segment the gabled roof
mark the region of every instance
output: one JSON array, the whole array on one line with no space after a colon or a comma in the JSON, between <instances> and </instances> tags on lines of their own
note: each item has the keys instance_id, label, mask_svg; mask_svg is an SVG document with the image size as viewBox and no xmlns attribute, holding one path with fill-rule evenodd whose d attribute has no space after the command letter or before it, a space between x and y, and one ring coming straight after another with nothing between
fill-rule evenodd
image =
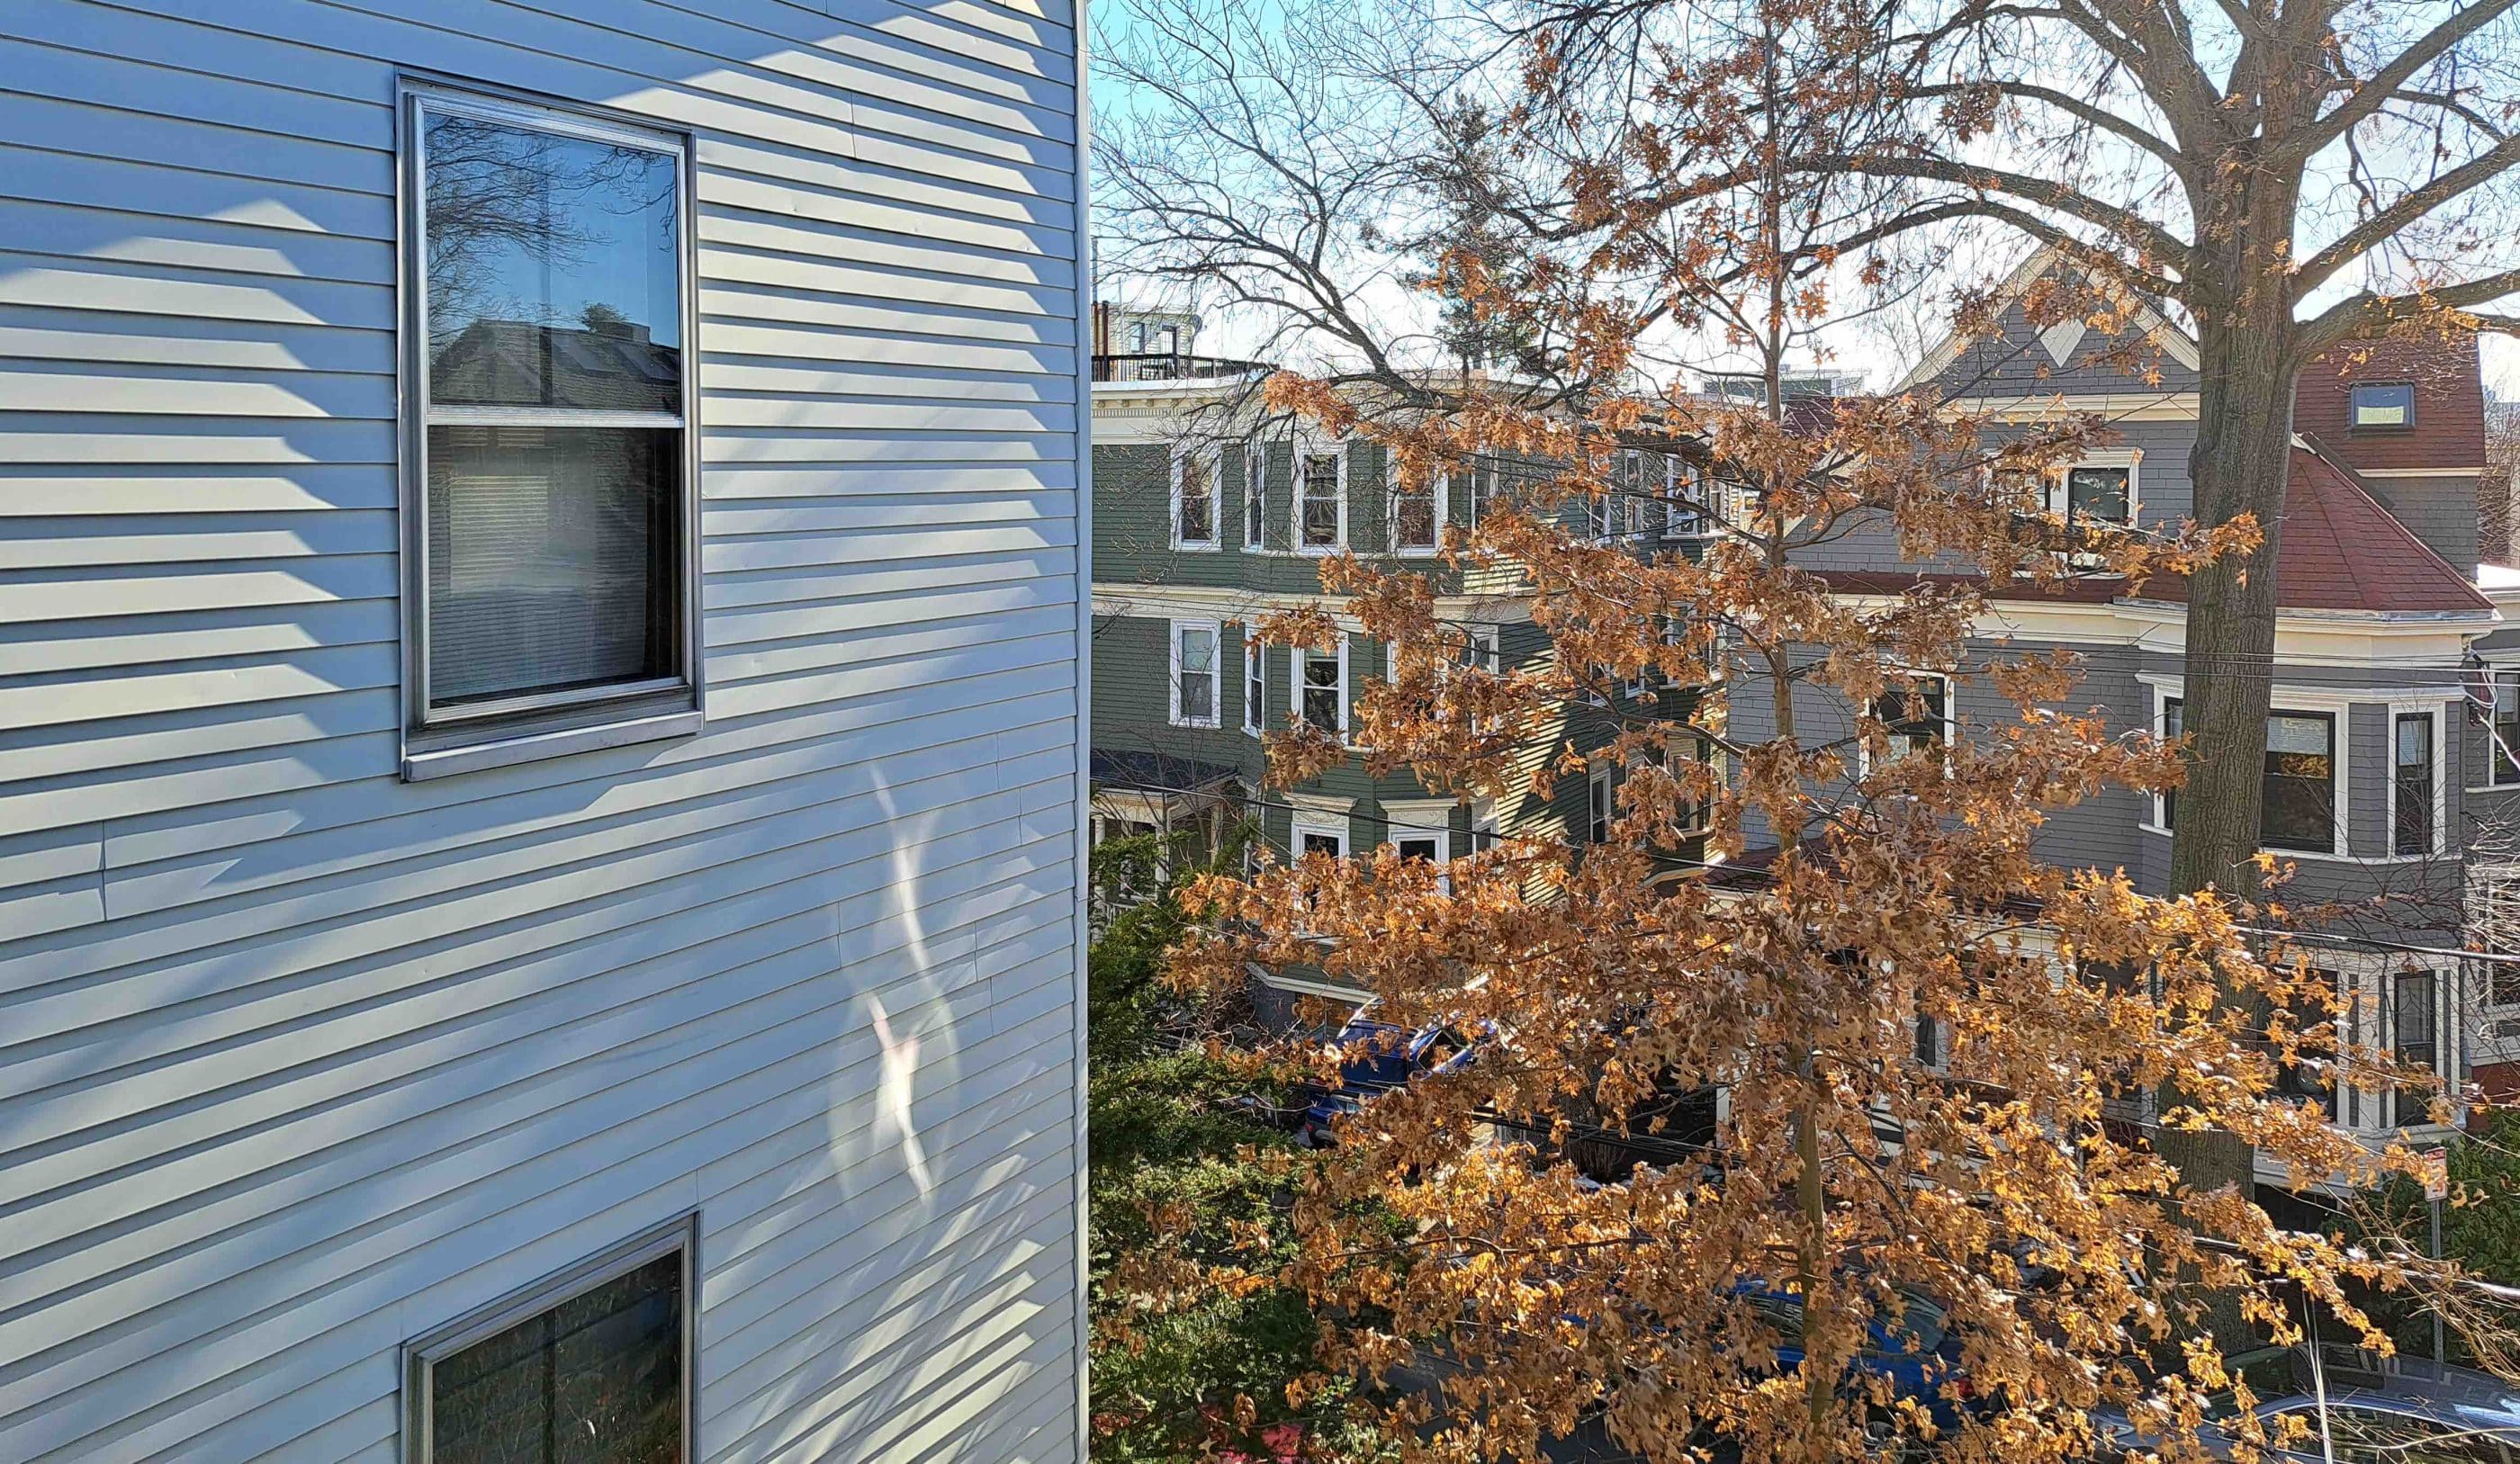
<instances>
[{"instance_id":1,"label":"gabled roof","mask_svg":"<svg viewBox=\"0 0 2520 1464\"><path fill-rule=\"evenodd\" d=\"M2192 337L2138 295L2127 302L2136 328L2159 340L2167 357L2193 373L2201 360ZM1991 301L2002 313L2051 271L2079 269L2051 245L2041 245L1995 288ZM1912 390L1946 374L1976 340L1956 332L1948 335L1891 389L1892 394ZM2071 329L2072 341L2065 343L2056 365L2066 366L2082 333ZM2111 283L2105 287L2114 294L2124 288ZM2060 322L2058 328L2071 328L2073 322ZM2090 271L2081 271L2091 281Z\"/></svg>"},{"instance_id":2,"label":"gabled roof","mask_svg":"<svg viewBox=\"0 0 2520 1464\"><path fill-rule=\"evenodd\" d=\"M2490 612L2495 606L2470 580L2415 536L2341 467L2303 444L2293 449L2284 518L2278 531L2277 600L2281 609L2420 615ZM2156 576L2134 593L2122 579L2092 575L2045 586L2025 581L1989 589L1991 599L2096 602L2127 599L2184 603L2188 590L2183 576ZM1834 588L1851 593L1896 594L1918 584L1983 584L1983 576L1825 570L1821 576Z\"/></svg>"}]
</instances>

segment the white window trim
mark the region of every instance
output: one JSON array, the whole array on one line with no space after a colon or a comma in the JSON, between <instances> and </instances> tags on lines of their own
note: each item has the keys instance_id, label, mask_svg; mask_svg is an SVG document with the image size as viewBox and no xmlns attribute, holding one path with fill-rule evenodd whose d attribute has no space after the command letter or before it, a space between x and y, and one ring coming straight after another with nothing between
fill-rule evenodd
<instances>
[{"instance_id":1,"label":"white window trim","mask_svg":"<svg viewBox=\"0 0 2520 1464\"><path fill-rule=\"evenodd\" d=\"M1478 510L1480 502L1476 482L1477 475L1483 470L1490 474L1492 481L1490 496L1491 504L1503 485L1501 470L1493 464L1483 466L1474 461L1459 468L1448 467L1438 473L1445 504L1452 503L1457 477L1460 483L1463 521L1475 529L1481 520Z\"/></svg>"},{"instance_id":2,"label":"white window trim","mask_svg":"<svg viewBox=\"0 0 2520 1464\"><path fill-rule=\"evenodd\" d=\"M1451 825L1452 812L1457 805L1454 800L1395 800L1382 802L1384 842L1395 847L1404 839L1432 841L1435 845L1434 864L1439 866L1449 865L1457 853L1457 837ZM1439 876L1438 887L1449 892L1449 876Z\"/></svg>"},{"instance_id":3,"label":"white window trim","mask_svg":"<svg viewBox=\"0 0 2520 1464\"><path fill-rule=\"evenodd\" d=\"M1614 826L1617 817L1615 797L1616 791L1612 766L1604 760L1589 770L1587 780L1585 821L1585 840L1588 847L1606 841L1594 839L1596 821L1594 816L1597 797L1603 814L1599 823L1605 831Z\"/></svg>"},{"instance_id":4,"label":"white window trim","mask_svg":"<svg viewBox=\"0 0 2520 1464\"><path fill-rule=\"evenodd\" d=\"M1178 552L1214 553L1221 550L1222 483L1222 449L1213 445L1202 447L1183 445L1174 447L1169 463L1171 548ZM1192 540L1185 536L1183 515L1185 475L1192 461L1200 466L1208 485L1209 509L1209 534L1203 539Z\"/></svg>"},{"instance_id":5,"label":"white window trim","mask_svg":"<svg viewBox=\"0 0 2520 1464\"><path fill-rule=\"evenodd\" d=\"M1402 496L1397 487L1398 479L1396 471L1391 471L1388 480L1391 485L1386 494L1385 535L1393 555L1406 558L1428 558L1440 554L1449 520L1449 473L1437 472L1429 476L1426 489L1431 499L1433 543L1421 546L1402 546L1397 539L1398 508Z\"/></svg>"},{"instance_id":6,"label":"white window trim","mask_svg":"<svg viewBox=\"0 0 2520 1464\"><path fill-rule=\"evenodd\" d=\"M1946 769L1949 773L1949 751L1957 739L1958 729L1957 684L1952 673L1930 670L1901 670L1890 673L1902 684L1933 680L1939 681L1944 688L1942 720ZM1858 776L1869 776L1875 768L1868 743L1858 738ZM1867 715L1871 710L1868 706L1860 710Z\"/></svg>"},{"instance_id":7,"label":"white window trim","mask_svg":"<svg viewBox=\"0 0 2520 1464\"><path fill-rule=\"evenodd\" d=\"M2467 784L2465 767L2461 769L2461 780L2465 791L2472 794L2504 793L2520 789L2520 759L2516 759L2513 778L2509 781L2496 781L2498 767L2492 717L2490 711L2480 732L2485 761L2486 780L2480 784ZM2508 677L2520 683L2520 667L2505 663L2493 663L2484 668L2498 699L2502 679ZM2463 731L2472 726L2463 715L2457 722ZM2464 763L2466 738L2462 735L2459 755ZM2520 753L2520 746L2514 746L2515 753Z\"/></svg>"},{"instance_id":8,"label":"white window trim","mask_svg":"<svg viewBox=\"0 0 2520 1464\"><path fill-rule=\"evenodd\" d=\"M1350 470L1348 445L1343 439L1298 441L1290 466L1290 498L1289 542L1291 552L1301 556L1328 556L1346 549L1349 543L1349 480ZM1305 463L1309 457L1333 456L1336 466L1336 538L1330 546L1306 545L1303 526Z\"/></svg>"},{"instance_id":9,"label":"white window trim","mask_svg":"<svg viewBox=\"0 0 2520 1464\"><path fill-rule=\"evenodd\" d=\"M402 260L396 282L403 341L398 357L398 465L403 588L398 610L403 660L400 777L414 781L609 747L695 734L705 723L705 659L701 620L699 350L696 173L691 133L608 112L556 102L526 101L404 78L396 87L397 173L403 197L397 219ZM681 401L676 412L568 412L568 424L669 426L681 433L678 592L680 668L669 678L586 691L545 693L455 708L431 708L429 692L427 454L430 421L426 273L426 116L455 112L528 130L657 152L675 160L682 363ZM493 424L510 420L504 409L463 408L437 418ZM563 415L548 409L523 409L519 420L557 421Z\"/></svg>"},{"instance_id":10,"label":"white window trim","mask_svg":"<svg viewBox=\"0 0 2520 1464\"><path fill-rule=\"evenodd\" d=\"M2385 689L2357 694L2334 688L2290 687L2278 684L2273 688L2269 714L2329 715L2334 729L2333 812L2332 840L2329 852L2281 848L2264 848L2260 851L2275 858L2350 864L2412 863L2421 858L2362 858L2351 855L2352 712L2357 705L2381 705L2396 699ZM2166 699L2185 700L2183 677L2139 674L2138 679L2152 688L2152 726L2157 736L2163 731ZM2162 823L2161 798L2153 796L2147 821L2140 825L2145 831L2171 837L2173 831Z\"/></svg>"},{"instance_id":11,"label":"white window trim","mask_svg":"<svg viewBox=\"0 0 2520 1464\"><path fill-rule=\"evenodd\" d=\"M1349 637L1342 632L1338 637L1336 654L1338 673L1338 733L1344 742L1350 730L1350 707L1351 695ZM1306 688L1304 669L1307 655L1320 653L1301 645L1289 647L1289 703L1292 714L1297 721L1305 721L1303 701Z\"/></svg>"},{"instance_id":12,"label":"white window trim","mask_svg":"<svg viewBox=\"0 0 2520 1464\"><path fill-rule=\"evenodd\" d=\"M2068 508L2067 489L2071 471L2085 467L2125 467L2128 471L2128 516L2126 522L2131 526L2139 521L2141 509L2141 462L2144 454L2141 449L2093 450L2050 472L2044 483L2045 502L2048 511L2063 515Z\"/></svg>"},{"instance_id":13,"label":"white window trim","mask_svg":"<svg viewBox=\"0 0 2520 1464\"><path fill-rule=\"evenodd\" d=\"M2388 792L2384 852L2395 859L2412 862L2441 858L2447 853L2448 787L2446 767L2451 755L2445 739L2450 723L2445 703L2428 701L2395 701L2388 704L2384 725L2386 733L2384 767ZM2401 716L2428 716L2432 724L2431 815L2431 848L2417 854L2404 855L2397 853L2398 794L2396 752L2397 725Z\"/></svg>"},{"instance_id":14,"label":"white window trim","mask_svg":"<svg viewBox=\"0 0 2520 1464\"><path fill-rule=\"evenodd\" d=\"M510 1293L405 1343L401 1349L405 1456L413 1464L428 1464L433 1458L431 1370L440 1360L663 1257L679 1253L681 1307L679 1323L681 1433L676 1458L686 1464L696 1457L698 1405L698 1315L701 1309L698 1213L693 1212Z\"/></svg>"},{"instance_id":15,"label":"white window trim","mask_svg":"<svg viewBox=\"0 0 2520 1464\"><path fill-rule=\"evenodd\" d=\"M1331 837L1336 840L1338 857L1346 858L1350 851L1350 820L1347 815L1328 811L1298 808L1293 815L1290 822L1288 851L1290 859L1300 859L1304 852L1304 840L1308 834Z\"/></svg>"},{"instance_id":16,"label":"white window trim","mask_svg":"<svg viewBox=\"0 0 2520 1464\"><path fill-rule=\"evenodd\" d=\"M1265 499L1267 443L1255 437L1242 445L1243 471L1238 489L1238 532L1242 550L1252 553L1265 553Z\"/></svg>"},{"instance_id":17,"label":"white window trim","mask_svg":"<svg viewBox=\"0 0 2520 1464\"><path fill-rule=\"evenodd\" d=\"M1266 725L1266 699L1265 647L1258 643L1250 628L1246 626L1240 639L1243 708L1241 727L1246 735L1257 737L1264 735ZM1259 683L1260 695L1255 698L1252 693L1255 677Z\"/></svg>"},{"instance_id":18,"label":"white window trim","mask_svg":"<svg viewBox=\"0 0 2520 1464\"><path fill-rule=\"evenodd\" d=\"M1665 499L1662 537L1666 542L1691 542L1714 537L1720 533L1720 506L1705 503L1707 474L1681 454L1673 453L1666 458ZM1697 501L1695 507L1684 510L1680 502L1685 497ZM1688 527L1682 527L1680 515L1685 510L1689 514Z\"/></svg>"},{"instance_id":19,"label":"white window trim","mask_svg":"<svg viewBox=\"0 0 2520 1464\"><path fill-rule=\"evenodd\" d=\"M1178 618L1168 621L1168 695L1170 724L1177 727L1213 729L1221 726L1222 694L1222 625L1218 620ZM1185 717L1182 706L1182 637L1185 630L1204 630L1212 639L1211 668L1208 673L1215 684L1212 689L1210 713L1204 717Z\"/></svg>"}]
</instances>

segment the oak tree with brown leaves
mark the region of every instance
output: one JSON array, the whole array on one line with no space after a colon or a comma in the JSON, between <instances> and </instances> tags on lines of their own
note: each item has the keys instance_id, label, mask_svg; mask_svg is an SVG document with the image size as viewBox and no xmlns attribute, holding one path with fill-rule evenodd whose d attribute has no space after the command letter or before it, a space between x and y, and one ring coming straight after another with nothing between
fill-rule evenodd
<instances>
[{"instance_id":1,"label":"oak tree with brown leaves","mask_svg":"<svg viewBox=\"0 0 2520 1464\"><path fill-rule=\"evenodd\" d=\"M1392 1403L1383 1425L1420 1458L1525 1459L1589 1417L1644 1458L1860 1459L1923 1449L1958 1460L2081 1458L2102 1446L2093 1411L2124 1408L2188 1457L2206 1395L2226 1385L2216 1313L2289 1341L2309 1309L2381 1347L2348 1288L2437 1285L2422 1264L2279 1229L2245 1183L2189 1184L2158 1141L2195 1131L2235 1134L2302 1182L2367 1183L2407 1156L2366 1152L2288 1087L2350 1063L2368 1081L2420 1080L2343 1043L2330 990L2220 896L2145 897L2121 872L2055 867L2036 848L2046 816L2112 786L2172 786L2179 755L2076 705L2071 656L2010 654L1977 637L1985 589L1941 579L1859 607L1800 566L1812 549L1887 520L1910 555L1968 560L1994 583L2058 579L2097 560L2118 574L2197 573L2260 544L2250 519L2158 535L2074 528L2044 512L2036 483L2101 428L2085 421L2004 438L1951 405L1899 397L1790 411L1778 386L1787 350L1831 318L1829 210L1850 198L1794 176L1789 153L1873 126L1873 95L1843 68L1839 11L1797 1L1763 5L1722 62L1665 81L1688 128L1614 166L1588 155L1562 178L1573 210L1598 210L1596 246L1517 272L1510 292L1481 267L1445 280L1466 305L1560 345L1590 388L1538 400L1509 381L1459 380L1440 407L1398 411L1348 381L1273 378L1270 407L1382 445L1400 480L1498 458L1521 464L1521 488L1446 544L1451 564L1523 589L1557 651L1547 665L1501 669L1469 655L1419 571L1328 559L1322 580L1366 633L1395 645L1392 677L1363 694L1347 737L1298 725L1272 737L1273 778L1288 785L1349 756L1470 799L1612 766L1618 804L1603 841L1518 837L1445 865L1315 854L1196 888L1203 923L1176 956L1173 978L1193 991L1236 989L1253 966L1312 966L1374 993L1380 1022L1469 1034L1475 1055L1365 1104L1322 1162L1287 1169L1296 1257L1284 1273L1333 1324L1325 1359L1369 1377L1407 1365L1440 1380ZM1703 399L1637 373L1648 337L1676 322L1724 330L1762 358L1770 389L1759 403ZM1702 548L1653 550L1576 529L1590 506L1643 497L1650 514L1701 514ZM1531 762L1569 703L1598 698L1624 713L1607 746ZM1930 670L1993 691L2003 716L1926 716L1914 679ZM1720 1093L1713 1142L1680 1155L1657 1143L1676 1094ZM1684 153L1731 181L1640 207L1631 168L1668 172ZM1278 643L1323 643L1335 627L1317 605L1256 627ZM1642 483L1621 466L1640 443L1683 454L1689 468ZM1603 1136L1652 1158L1602 1173ZM1145 1265L1184 1291L1179 1265L1149 1252Z\"/></svg>"}]
</instances>

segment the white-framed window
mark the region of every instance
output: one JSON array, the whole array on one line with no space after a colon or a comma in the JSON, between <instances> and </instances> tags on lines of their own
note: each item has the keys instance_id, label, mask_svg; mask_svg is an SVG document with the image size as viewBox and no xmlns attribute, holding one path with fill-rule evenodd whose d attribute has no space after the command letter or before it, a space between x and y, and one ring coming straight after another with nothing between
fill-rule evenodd
<instances>
[{"instance_id":1,"label":"white-framed window","mask_svg":"<svg viewBox=\"0 0 2520 1464\"><path fill-rule=\"evenodd\" d=\"M2390 854L2402 858L2420 858L2442 854L2447 798L2444 743L2447 723L2441 706L2395 706L2390 711Z\"/></svg>"},{"instance_id":2,"label":"white-framed window","mask_svg":"<svg viewBox=\"0 0 2520 1464\"><path fill-rule=\"evenodd\" d=\"M1944 673L1902 673L1874 700L1869 710L1872 717L1883 725L1888 734L1891 758L1949 748L1956 727L1953 679ZM1868 747L1860 760L1867 775L1872 770Z\"/></svg>"},{"instance_id":3,"label":"white-framed window","mask_svg":"<svg viewBox=\"0 0 2520 1464\"><path fill-rule=\"evenodd\" d=\"M2484 728L2487 743L2487 788L2506 788L2520 786L2520 671L2498 670L2492 672L2493 703Z\"/></svg>"},{"instance_id":4,"label":"white-framed window","mask_svg":"<svg viewBox=\"0 0 2520 1464\"><path fill-rule=\"evenodd\" d=\"M447 1464L512 1456L516 1440L572 1439L590 1446L588 1457L685 1464L693 1459L698 1312L695 1220L686 1216L408 1342L403 1351L406 1458L412 1464Z\"/></svg>"},{"instance_id":5,"label":"white-framed window","mask_svg":"<svg viewBox=\"0 0 2520 1464\"><path fill-rule=\"evenodd\" d=\"M1243 444L1241 454L1240 510L1241 546L1246 551L1258 552L1264 548L1266 443L1255 437Z\"/></svg>"},{"instance_id":6,"label":"white-framed window","mask_svg":"<svg viewBox=\"0 0 2520 1464\"><path fill-rule=\"evenodd\" d=\"M2133 524L2139 505L2138 477L2141 454L2136 451L2093 453L2054 473L2046 485L2048 510L2073 521L2120 525Z\"/></svg>"},{"instance_id":7,"label":"white-framed window","mask_svg":"<svg viewBox=\"0 0 2520 1464\"><path fill-rule=\"evenodd\" d=\"M1345 546L1348 538L1347 490L1347 454L1343 443L1309 443L1299 444L1294 464L1293 539L1299 554L1326 555Z\"/></svg>"},{"instance_id":8,"label":"white-framed window","mask_svg":"<svg viewBox=\"0 0 2520 1464\"><path fill-rule=\"evenodd\" d=\"M1464 666L1485 671L1491 674L1501 674L1503 669L1501 628L1493 624L1466 624L1461 627L1462 643L1462 661Z\"/></svg>"},{"instance_id":9,"label":"white-framed window","mask_svg":"<svg viewBox=\"0 0 2520 1464\"><path fill-rule=\"evenodd\" d=\"M1387 510L1389 542L1394 555L1426 556L1438 551L1448 509L1448 494L1445 475L1438 473L1418 474L1414 480L1401 476L1395 466Z\"/></svg>"},{"instance_id":10,"label":"white-framed window","mask_svg":"<svg viewBox=\"0 0 2520 1464\"><path fill-rule=\"evenodd\" d=\"M1334 650L1326 652L1301 645L1290 649L1290 686L1296 713L1305 724L1344 736L1348 729L1348 638L1342 635Z\"/></svg>"},{"instance_id":11,"label":"white-framed window","mask_svg":"<svg viewBox=\"0 0 2520 1464\"><path fill-rule=\"evenodd\" d=\"M1495 500L1500 484L1500 467L1493 460L1475 458L1462 466L1446 470L1443 475L1444 489L1448 503L1458 493L1462 496L1468 522L1474 526L1483 521Z\"/></svg>"},{"instance_id":12,"label":"white-framed window","mask_svg":"<svg viewBox=\"0 0 2520 1464\"><path fill-rule=\"evenodd\" d=\"M1383 803L1384 839L1400 857L1441 866L1449 864L1455 853L1455 838L1451 825L1453 802L1433 800L1404 800ZM1449 889L1449 883L1439 878L1439 888Z\"/></svg>"},{"instance_id":13,"label":"white-framed window","mask_svg":"<svg viewBox=\"0 0 2520 1464\"><path fill-rule=\"evenodd\" d=\"M1297 858L1313 854L1323 854L1335 858L1343 858L1348 854L1349 821L1345 816L1319 810L1298 809L1293 818L1290 832L1290 853Z\"/></svg>"},{"instance_id":14,"label":"white-framed window","mask_svg":"<svg viewBox=\"0 0 2520 1464\"><path fill-rule=\"evenodd\" d=\"M1714 530L1716 519L1707 511L1710 506L1704 501L1709 481L1702 471L1681 455L1674 453L1665 458L1663 537L1667 540L1690 540L1704 537Z\"/></svg>"},{"instance_id":15,"label":"white-framed window","mask_svg":"<svg viewBox=\"0 0 2520 1464\"><path fill-rule=\"evenodd\" d=\"M2272 852L2334 857L2346 854L2344 709L2313 710L2277 707L2269 713L2262 788L2261 848ZM2157 733L2167 740L2183 733L2183 697L2162 691L2156 721ZM2176 789L2154 796L2158 831L2175 832L2178 804Z\"/></svg>"},{"instance_id":16,"label":"white-framed window","mask_svg":"<svg viewBox=\"0 0 2520 1464\"><path fill-rule=\"evenodd\" d=\"M1247 625L1241 640L1243 693L1242 728L1246 733L1256 736L1263 733L1266 724L1266 650Z\"/></svg>"},{"instance_id":17,"label":"white-framed window","mask_svg":"<svg viewBox=\"0 0 2520 1464\"><path fill-rule=\"evenodd\" d=\"M1591 770L1586 783L1586 836L1588 844L1599 846L1609 841L1615 813L1614 769L1606 762Z\"/></svg>"},{"instance_id":18,"label":"white-framed window","mask_svg":"<svg viewBox=\"0 0 2520 1464\"><path fill-rule=\"evenodd\" d=\"M1676 777L1686 777L1697 766L1722 766L1717 762L1718 751L1709 738L1700 735L1688 742L1675 742L1666 748L1666 764ZM1711 800L1698 796L1685 796L1680 813L1679 829L1683 834L1703 833L1707 827Z\"/></svg>"},{"instance_id":19,"label":"white-framed window","mask_svg":"<svg viewBox=\"0 0 2520 1464\"><path fill-rule=\"evenodd\" d=\"M1218 492L1222 477L1221 452L1213 446L1183 445L1173 450L1170 466L1172 546L1179 551L1210 552L1218 549Z\"/></svg>"},{"instance_id":20,"label":"white-framed window","mask_svg":"<svg viewBox=\"0 0 2520 1464\"><path fill-rule=\"evenodd\" d=\"M1183 619L1170 621L1170 721L1176 727L1212 728L1220 725L1220 665L1221 627L1219 621Z\"/></svg>"},{"instance_id":21,"label":"white-framed window","mask_svg":"<svg viewBox=\"0 0 2520 1464\"><path fill-rule=\"evenodd\" d=\"M698 730L700 717L694 387L687 347L695 328L688 136L604 116L412 84L402 90L406 214L404 481L404 776L420 777Z\"/></svg>"},{"instance_id":22,"label":"white-framed window","mask_svg":"<svg viewBox=\"0 0 2520 1464\"><path fill-rule=\"evenodd\" d=\"M2509 958L2520 957L2520 864L2473 866L2464 871L2465 915L2469 945L2485 954L2505 958L2488 962L2480 988L2490 1007L2520 1009L2520 964ZM2520 1021L2509 1034L2520 1037Z\"/></svg>"}]
</instances>

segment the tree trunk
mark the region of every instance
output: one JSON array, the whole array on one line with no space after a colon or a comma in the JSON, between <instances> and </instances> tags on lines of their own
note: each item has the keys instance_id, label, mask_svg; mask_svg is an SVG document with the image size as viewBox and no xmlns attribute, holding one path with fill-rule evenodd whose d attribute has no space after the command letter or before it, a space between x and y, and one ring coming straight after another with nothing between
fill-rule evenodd
<instances>
[{"instance_id":1,"label":"tree trunk","mask_svg":"<svg viewBox=\"0 0 2520 1464\"><path fill-rule=\"evenodd\" d=\"M2199 312L2200 421L2190 464L2196 520L2209 528L2250 513L2264 536L2256 552L2220 557L2191 577L2184 644L2183 730L2189 737L2173 839L2170 893L2178 896L2212 889L2232 900L2255 901L2262 890L2256 858L2263 811L2263 776L2277 611L2277 552L2290 462L2295 358L2288 297L2280 290L2240 288L2233 297L2273 295L2278 308ZM2194 1193L2235 1187L2247 1194L2254 1182L2254 1149L2229 1131L2161 1131L2152 1140ZM2226 1355L2256 1342L2233 1298L2217 1296L2210 1304L2209 1328Z\"/></svg>"},{"instance_id":2,"label":"tree trunk","mask_svg":"<svg viewBox=\"0 0 2520 1464\"><path fill-rule=\"evenodd\" d=\"M2196 519L2210 528L2252 513L2264 537L2256 553L2219 557L2191 577L2185 635L2183 729L2189 735L2172 853L2171 894L2185 894L2213 888L2233 899L2256 899L2267 716L2271 703L2277 593L2276 555L2289 468L2295 362L2290 320L2279 313L2272 319L2204 323L2200 334L2200 421L2190 464Z\"/></svg>"}]
</instances>

